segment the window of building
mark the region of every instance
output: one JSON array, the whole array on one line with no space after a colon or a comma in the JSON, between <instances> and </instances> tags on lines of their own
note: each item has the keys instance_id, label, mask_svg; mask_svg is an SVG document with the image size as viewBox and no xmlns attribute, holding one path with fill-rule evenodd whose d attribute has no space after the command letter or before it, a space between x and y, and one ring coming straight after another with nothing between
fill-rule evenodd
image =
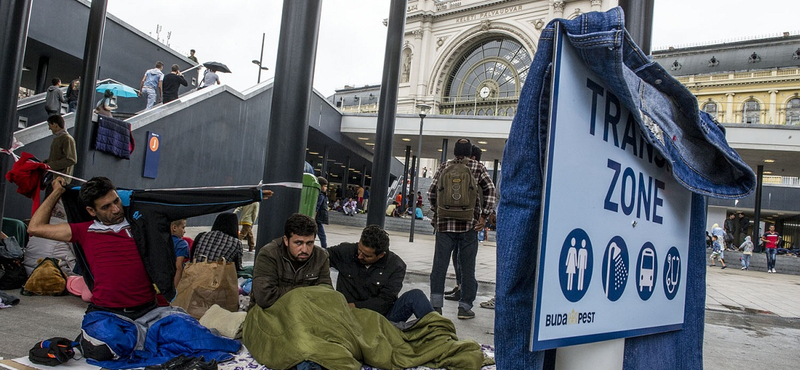
<instances>
[{"instance_id":1,"label":"window of building","mask_svg":"<svg viewBox=\"0 0 800 370\"><path fill-rule=\"evenodd\" d=\"M717 104L713 102L709 102L704 105L703 106L703 111L711 115L711 116L716 118L717 112Z\"/></svg>"},{"instance_id":2,"label":"window of building","mask_svg":"<svg viewBox=\"0 0 800 370\"><path fill-rule=\"evenodd\" d=\"M793 98L787 103L786 108L786 125L800 125L800 98Z\"/></svg>"},{"instance_id":3,"label":"window of building","mask_svg":"<svg viewBox=\"0 0 800 370\"><path fill-rule=\"evenodd\" d=\"M506 109L506 115L509 116L513 116L514 114L514 109L510 107Z\"/></svg>"},{"instance_id":4,"label":"window of building","mask_svg":"<svg viewBox=\"0 0 800 370\"><path fill-rule=\"evenodd\" d=\"M445 100L457 104L480 104L482 100L494 102L498 99L518 99L520 89L527 75L529 67L532 61L530 53L517 42L511 39L502 37L498 37L485 40L467 51L463 56L456 61L454 69L450 72L444 93ZM481 97L479 90L484 87L488 87L491 94L487 97Z\"/></svg>"},{"instance_id":5,"label":"window of building","mask_svg":"<svg viewBox=\"0 0 800 370\"><path fill-rule=\"evenodd\" d=\"M760 123L760 104L755 100L749 100L744 103L743 107L742 116L742 123L755 124Z\"/></svg>"}]
</instances>

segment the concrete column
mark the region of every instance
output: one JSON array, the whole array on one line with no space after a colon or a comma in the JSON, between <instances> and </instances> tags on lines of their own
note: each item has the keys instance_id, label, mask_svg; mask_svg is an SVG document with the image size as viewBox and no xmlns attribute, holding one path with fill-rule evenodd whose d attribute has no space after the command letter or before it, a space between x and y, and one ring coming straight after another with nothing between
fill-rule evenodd
<instances>
[{"instance_id":1,"label":"concrete column","mask_svg":"<svg viewBox=\"0 0 800 370\"><path fill-rule=\"evenodd\" d=\"M392 144L395 125L399 79L407 2L406 0L392 0L390 4L390 10L387 33L387 37L384 60L384 67L378 109L378 115L372 172L371 193L368 209L367 224L375 224L383 227L385 219L385 208L390 178L390 171L392 156Z\"/></svg>"},{"instance_id":2,"label":"concrete column","mask_svg":"<svg viewBox=\"0 0 800 370\"><path fill-rule=\"evenodd\" d=\"M264 183L288 182L302 184L303 162L308 133L308 124L321 11L321 0L292 1L284 0L276 65L268 133L266 139L266 148L263 177ZM260 222L256 254L260 248L276 237L283 235L285 220L298 211L301 198L301 189L289 187L269 187L276 193L274 197L262 203L259 213L260 220L270 220L270 222Z\"/></svg>"},{"instance_id":3,"label":"concrete column","mask_svg":"<svg viewBox=\"0 0 800 370\"><path fill-rule=\"evenodd\" d=\"M447 160L447 155L448 139L444 137L442 147L441 164L445 163Z\"/></svg>"},{"instance_id":4,"label":"concrete column","mask_svg":"<svg viewBox=\"0 0 800 370\"><path fill-rule=\"evenodd\" d=\"M768 116L765 123L772 124L779 124L777 113L777 98L778 90L770 90L769 93L770 97L769 104Z\"/></svg>"},{"instance_id":5,"label":"concrete column","mask_svg":"<svg viewBox=\"0 0 800 370\"><path fill-rule=\"evenodd\" d=\"M94 107L94 96L99 67L99 61L102 48L106 18L107 0L97 0L91 2L90 12L83 57L83 69L75 120L74 138L76 143L77 162L74 168L73 176L85 179L91 142L92 124L92 115Z\"/></svg>"},{"instance_id":6,"label":"concrete column","mask_svg":"<svg viewBox=\"0 0 800 370\"><path fill-rule=\"evenodd\" d=\"M497 159L495 159L493 163L493 169L492 180L495 185L497 184L498 168L499 164L499 160Z\"/></svg>"},{"instance_id":7,"label":"concrete column","mask_svg":"<svg viewBox=\"0 0 800 370\"><path fill-rule=\"evenodd\" d=\"M758 245L758 241L761 235L762 230L759 229L760 224L762 200L763 182L763 174L764 170L763 165L757 165L756 178L757 176L757 183L755 195L754 210L754 225L751 239L755 245Z\"/></svg>"},{"instance_id":8,"label":"concrete column","mask_svg":"<svg viewBox=\"0 0 800 370\"><path fill-rule=\"evenodd\" d=\"M48 80L47 76L49 68L49 57L45 56L40 56L38 60L35 89L35 93L38 94L45 92L51 83Z\"/></svg>"},{"instance_id":9,"label":"concrete column","mask_svg":"<svg viewBox=\"0 0 800 370\"><path fill-rule=\"evenodd\" d=\"M735 93L726 93L727 100L726 102L725 123L737 123L735 122L734 121L734 99Z\"/></svg>"},{"instance_id":10,"label":"concrete column","mask_svg":"<svg viewBox=\"0 0 800 370\"><path fill-rule=\"evenodd\" d=\"M349 176L349 170L351 161L350 156L346 157L345 165L342 178L342 183L343 197L346 197L347 191L347 189L350 183L348 182L350 181Z\"/></svg>"},{"instance_id":11,"label":"concrete column","mask_svg":"<svg viewBox=\"0 0 800 370\"><path fill-rule=\"evenodd\" d=\"M431 46L431 41L433 37L431 31L430 21L427 17L423 16L422 27L421 42L418 43L420 47L416 54L420 57L418 59L420 62L416 65L417 71L417 82L416 95L419 103L429 103L424 99L427 95L427 88L428 84L427 79L429 72L426 67L428 67L427 63L423 62L427 59L427 53ZM431 113L435 113L432 110Z\"/></svg>"},{"instance_id":12,"label":"concrete column","mask_svg":"<svg viewBox=\"0 0 800 370\"><path fill-rule=\"evenodd\" d=\"M0 145L4 148L10 148L13 140L13 134L18 122L17 108L19 92L19 84L21 79L25 47L28 31L31 7L31 0L21 0L17 1L0 1L0 90L0 131ZM5 204L6 182L5 175L0 180L0 219L2 219ZM0 158L0 170L4 175L11 167L13 162L10 156L4 155Z\"/></svg>"}]
</instances>

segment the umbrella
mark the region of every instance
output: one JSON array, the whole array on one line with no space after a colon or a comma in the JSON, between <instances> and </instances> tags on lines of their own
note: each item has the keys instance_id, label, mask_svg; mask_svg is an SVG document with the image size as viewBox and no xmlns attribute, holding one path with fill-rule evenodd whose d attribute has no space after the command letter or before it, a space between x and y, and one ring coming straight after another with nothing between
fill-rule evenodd
<instances>
[{"instance_id":1,"label":"umbrella","mask_svg":"<svg viewBox=\"0 0 800 370\"><path fill-rule=\"evenodd\" d=\"M135 89L129 86L123 84L117 83L105 83L97 86L96 91L99 92L104 92L108 90L112 91L116 96L121 97L137 97L138 95Z\"/></svg>"},{"instance_id":2,"label":"umbrella","mask_svg":"<svg viewBox=\"0 0 800 370\"><path fill-rule=\"evenodd\" d=\"M208 69L213 69L219 72L227 73L231 73L230 69L224 64L223 63L215 62L211 61L213 62L207 62L203 63L203 66Z\"/></svg>"}]
</instances>

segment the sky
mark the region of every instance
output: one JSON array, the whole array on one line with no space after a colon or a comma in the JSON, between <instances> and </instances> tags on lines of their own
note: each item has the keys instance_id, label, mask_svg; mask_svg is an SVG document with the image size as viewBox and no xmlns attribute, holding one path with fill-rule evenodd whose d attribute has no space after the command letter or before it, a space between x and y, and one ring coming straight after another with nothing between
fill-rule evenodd
<instances>
[{"instance_id":1,"label":"sky","mask_svg":"<svg viewBox=\"0 0 800 370\"><path fill-rule=\"evenodd\" d=\"M260 57L262 34L265 34L262 65L270 69L262 72L262 82L274 76L283 1L277 0L136 0L108 0L108 12L175 49L188 55L189 49L196 49L199 62L214 61L225 63L234 73L220 75L221 82L242 91L257 83L258 67L251 61ZM387 28L382 23L388 16L390 0L323 0L313 87L327 97L346 85L364 85L381 84ZM655 0L652 42L653 50L679 46L779 34L786 31L799 34L795 0L763 0L738 7L728 0ZM156 33L158 25L162 31Z\"/></svg>"}]
</instances>

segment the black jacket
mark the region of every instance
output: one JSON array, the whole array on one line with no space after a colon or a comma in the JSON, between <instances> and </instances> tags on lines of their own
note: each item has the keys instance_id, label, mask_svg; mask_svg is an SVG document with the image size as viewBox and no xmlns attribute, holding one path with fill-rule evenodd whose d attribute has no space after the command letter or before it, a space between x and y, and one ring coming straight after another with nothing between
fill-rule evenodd
<instances>
[{"instance_id":1,"label":"black jacket","mask_svg":"<svg viewBox=\"0 0 800 370\"><path fill-rule=\"evenodd\" d=\"M382 258L368 268L357 260L358 243L343 243L327 249L330 261L330 266L337 269L339 273L337 280L336 289L344 295L349 303L354 303L357 308L366 308L377 312L385 316L393 306L402 288L406 270L406 265L400 257L390 251Z\"/></svg>"},{"instance_id":2,"label":"black jacket","mask_svg":"<svg viewBox=\"0 0 800 370\"><path fill-rule=\"evenodd\" d=\"M117 189L118 193L123 202L126 218L130 224L132 233L146 270L157 292L170 301L177 294L173 284L176 270L175 265L175 253L170 230L170 223L175 220L199 216L207 214L221 212L262 200L261 190L257 187L245 188L213 189L169 190L129 190ZM79 187L72 187L62 196L67 214L68 222L75 223L93 220L78 197ZM74 243L77 262L88 286L92 287L94 281L80 244Z\"/></svg>"},{"instance_id":3,"label":"black jacket","mask_svg":"<svg viewBox=\"0 0 800 370\"><path fill-rule=\"evenodd\" d=\"M328 198L324 193L320 192L318 198L316 207L316 211L315 220L323 224L329 224L328 203Z\"/></svg>"}]
</instances>

